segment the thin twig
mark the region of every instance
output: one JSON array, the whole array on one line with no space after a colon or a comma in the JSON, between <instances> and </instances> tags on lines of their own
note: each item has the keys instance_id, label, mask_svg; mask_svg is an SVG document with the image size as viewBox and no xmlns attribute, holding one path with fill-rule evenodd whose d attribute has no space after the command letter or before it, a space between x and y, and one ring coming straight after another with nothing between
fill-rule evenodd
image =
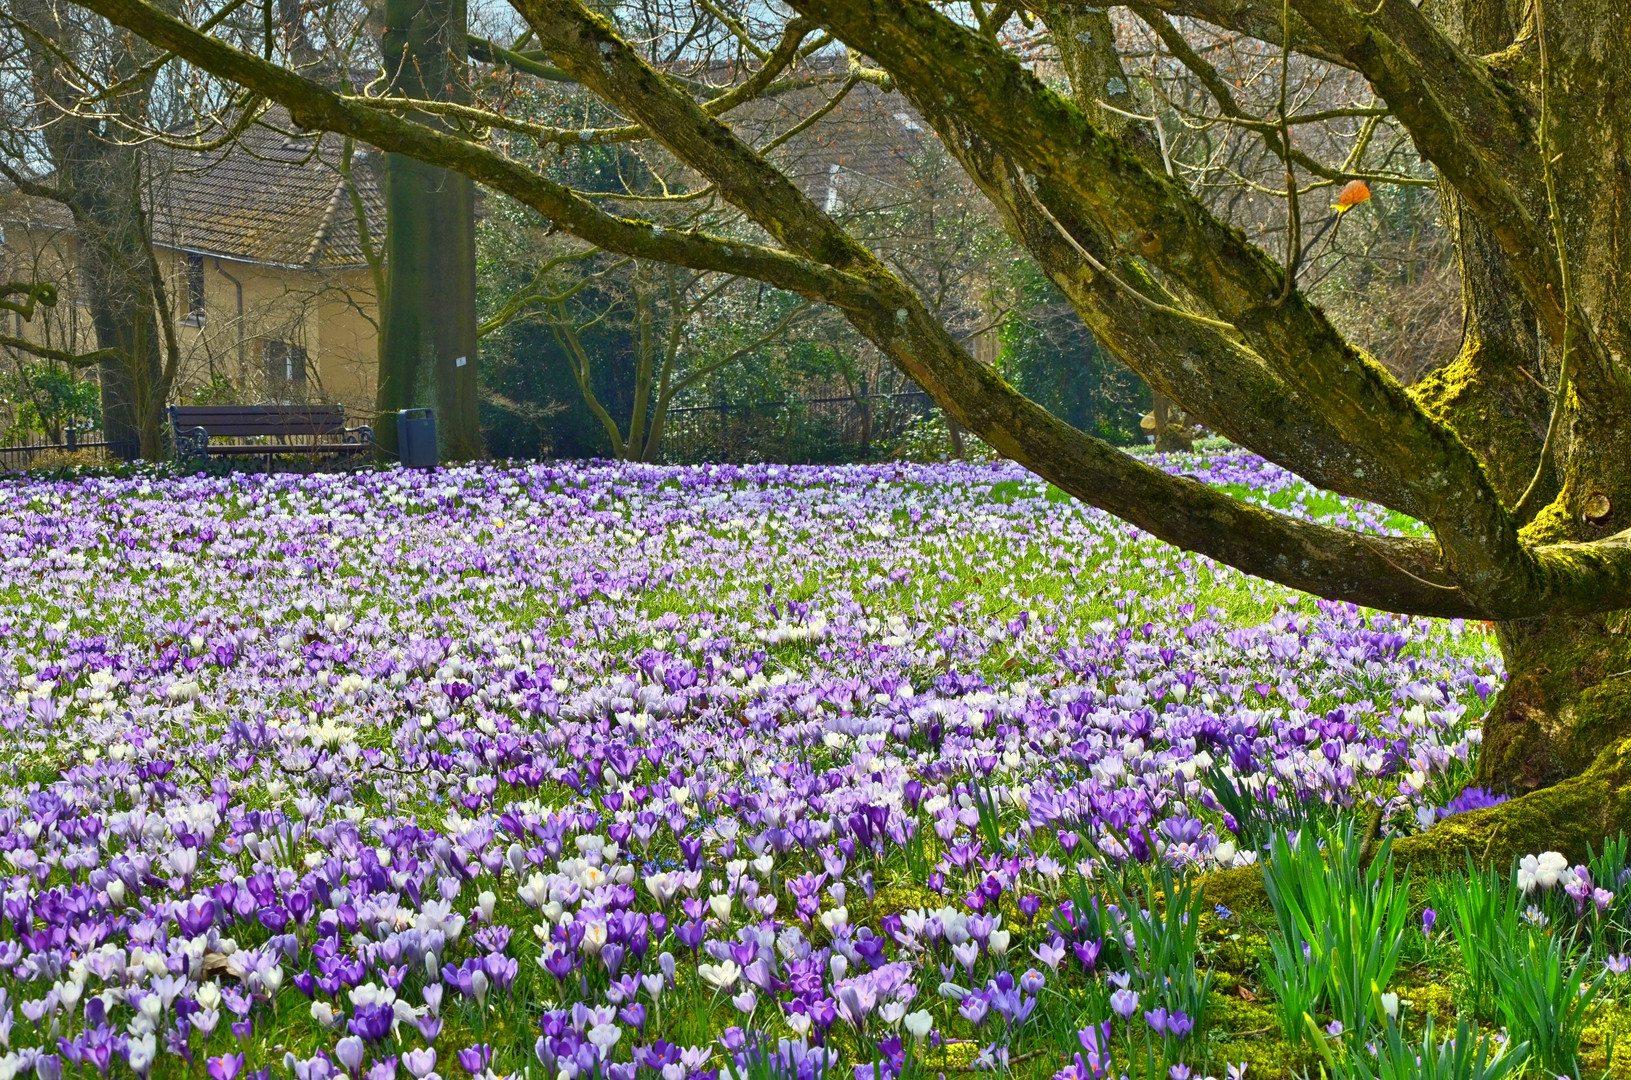
<instances>
[{"instance_id":1,"label":"thin twig","mask_svg":"<svg viewBox=\"0 0 1631 1080\"><path fill-rule=\"evenodd\" d=\"M1291 139L1287 105L1289 77L1289 59L1291 52L1291 0L1284 0L1283 13L1281 72L1278 103L1281 143L1287 152L1283 156L1288 204L1288 228L1285 275L1281 294L1275 302L1275 307L1284 304L1294 291L1297 273L1302 254L1300 208L1294 168L1290 153Z\"/></svg>"},{"instance_id":2,"label":"thin twig","mask_svg":"<svg viewBox=\"0 0 1631 1080\"><path fill-rule=\"evenodd\" d=\"M1460 592L1459 586L1448 586L1422 578L1394 562L1381 550L1372 544L1369 537L1365 534L1360 532L1354 532L1355 536L1376 555L1394 569L1422 585L1448 592Z\"/></svg>"},{"instance_id":3,"label":"thin twig","mask_svg":"<svg viewBox=\"0 0 1631 1080\"><path fill-rule=\"evenodd\" d=\"M1237 328L1229 323L1163 304L1151 299L1125 282L1084 248L1030 189L1023 181L1019 186L1042 216L1051 223L1063 239L1096 271L1104 276L1138 303L1152 310L1197 323L1231 334L1237 333Z\"/></svg>"},{"instance_id":4,"label":"thin twig","mask_svg":"<svg viewBox=\"0 0 1631 1080\"><path fill-rule=\"evenodd\" d=\"M761 155L779 147L816 123L838 106L861 80L861 76L853 73L826 103L773 139L758 150Z\"/></svg>"}]
</instances>

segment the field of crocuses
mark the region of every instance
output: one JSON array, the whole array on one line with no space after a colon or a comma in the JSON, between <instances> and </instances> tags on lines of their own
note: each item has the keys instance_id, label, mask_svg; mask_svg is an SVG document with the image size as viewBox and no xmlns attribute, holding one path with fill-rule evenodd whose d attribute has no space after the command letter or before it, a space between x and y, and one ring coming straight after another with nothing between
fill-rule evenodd
<instances>
[{"instance_id":1,"label":"field of crocuses","mask_svg":"<svg viewBox=\"0 0 1631 1080\"><path fill-rule=\"evenodd\" d=\"M1612 991L1615 935L1622 865L1569 868L1539 853L1515 879L1489 877L1485 907L1461 912L1453 887L1429 914L1380 868L1342 855L1374 806L1395 834L1487 800L1472 778L1481 707L1501 683L1500 661L1480 628L1381 615L1311 600L1171 549L1008 466L660 467L570 463L317 475L0 481L0 844L0 1078L126 1075L375 1080L904 1077L955 1075L1236 1077L1366 1068L1419 1055L1423 1020L1454 1021L1465 988L1496 1000L1505 968L1461 942L1500 917L1537 952L1566 947L1556 976L1596 983L1562 1004L1584 1010ZM1285 510L1387 531L1410 523L1322 496L1253 457L1229 454L1166 462ZM1195 875L1263 860L1276 918L1257 922L1200 901ZM1366 895L1346 929L1321 926L1317 883ZM1458 1039L1510 1069L1527 1055L1514 1020L1506 1037ZM1348 945L1377 940L1392 961L1347 961Z\"/></svg>"}]
</instances>

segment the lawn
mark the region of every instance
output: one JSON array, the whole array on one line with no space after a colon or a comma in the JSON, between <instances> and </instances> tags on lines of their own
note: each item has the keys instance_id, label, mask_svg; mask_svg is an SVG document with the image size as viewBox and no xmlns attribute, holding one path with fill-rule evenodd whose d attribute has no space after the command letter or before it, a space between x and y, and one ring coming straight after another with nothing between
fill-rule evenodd
<instances>
[{"instance_id":1,"label":"lawn","mask_svg":"<svg viewBox=\"0 0 1631 1080\"><path fill-rule=\"evenodd\" d=\"M8 867L0 926L0 1078L121 1075L465 1078L953 1076L981 1068L1026 1077L1371 1075L1453 1034L1468 1071L1384 1073L1478 1078L1605 1065L1620 1018L1627 916L1623 845L1578 869L1537 853L1518 873L1407 883L1360 854L1378 809L1385 841L1488 799L1473 788L1481 712L1502 681L1500 657L1480 626L1391 616L1315 600L1165 546L1008 466L662 467L559 463L313 476L139 477L0 481L0 844ZM1157 460L1280 510L1388 532L1414 523L1325 495L1246 454ZM1273 904L1238 914L1205 902L1196 884L1210 869L1263 862Z\"/></svg>"}]
</instances>

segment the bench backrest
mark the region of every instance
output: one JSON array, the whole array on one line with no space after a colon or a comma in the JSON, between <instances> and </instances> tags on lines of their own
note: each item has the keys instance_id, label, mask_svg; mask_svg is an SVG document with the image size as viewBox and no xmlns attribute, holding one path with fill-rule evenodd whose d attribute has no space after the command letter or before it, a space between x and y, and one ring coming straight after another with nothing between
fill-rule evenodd
<instances>
[{"instance_id":1,"label":"bench backrest","mask_svg":"<svg viewBox=\"0 0 1631 1080\"><path fill-rule=\"evenodd\" d=\"M345 414L343 405L291 405L234 406L230 405L176 406L171 409L172 420L177 430L198 427L205 429L212 439L262 435L281 436L321 436L345 432Z\"/></svg>"}]
</instances>

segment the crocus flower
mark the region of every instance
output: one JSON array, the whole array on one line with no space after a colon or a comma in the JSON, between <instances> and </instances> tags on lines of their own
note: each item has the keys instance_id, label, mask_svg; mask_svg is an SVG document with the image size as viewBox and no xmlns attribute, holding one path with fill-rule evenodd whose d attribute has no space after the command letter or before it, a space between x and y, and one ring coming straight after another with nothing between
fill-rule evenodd
<instances>
[{"instance_id":1,"label":"crocus flower","mask_svg":"<svg viewBox=\"0 0 1631 1080\"><path fill-rule=\"evenodd\" d=\"M472 1077L480 1077L484 1074L491 1063L494 1049L488 1044L477 1044L458 1051L456 1057L462 1069Z\"/></svg>"},{"instance_id":2,"label":"crocus flower","mask_svg":"<svg viewBox=\"0 0 1631 1080\"><path fill-rule=\"evenodd\" d=\"M435 1048L428 1047L405 1052L400 1059L403 1066L415 1080L423 1080L434 1071L437 1059Z\"/></svg>"}]
</instances>

